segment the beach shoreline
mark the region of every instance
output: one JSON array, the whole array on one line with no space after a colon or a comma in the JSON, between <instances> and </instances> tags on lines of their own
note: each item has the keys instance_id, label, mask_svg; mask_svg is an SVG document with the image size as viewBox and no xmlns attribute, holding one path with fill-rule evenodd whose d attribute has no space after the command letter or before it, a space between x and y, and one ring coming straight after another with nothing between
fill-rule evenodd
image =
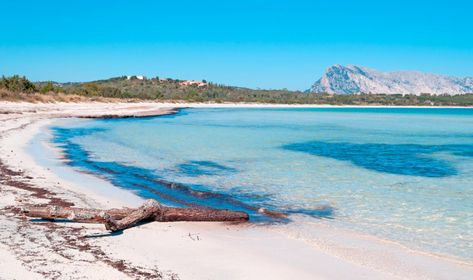
<instances>
[{"instance_id":1,"label":"beach shoreline","mask_svg":"<svg viewBox=\"0 0 473 280\"><path fill-rule=\"evenodd\" d=\"M244 104L126 103L38 104L1 102L0 160L2 171L0 216L4 225L0 233L4 237L11 236L15 240L0 244L0 254L6 261L0 263L0 269L16 275L26 275L32 279L52 278L54 274L66 278L75 273L86 273L81 267L97 272L91 276L101 279L113 277L117 279L159 277L166 279L284 279L294 278L303 279L361 278L366 279L452 279L469 279L473 273L472 264L410 250L395 243L385 244L362 235L348 241L344 233L320 226L320 243L315 246L295 237L290 238L278 230L248 224L239 226L216 223L151 223L130 229L117 236L96 237L106 233L102 225L90 225L63 223L34 223L18 216L13 207L29 203L48 203L52 199L82 207L106 208L128 206L135 206L143 200L135 195L115 187L101 179L74 171L57 163L38 162L37 158L53 158L58 152L51 150L48 156L28 149L30 141L38 141L35 145L41 145L45 142L34 138L57 118L84 117L145 117L172 113L178 108L190 107L195 108L210 107L221 108L244 107L287 107L318 108L322 106L308 106ZM38 251L42 254L60 251L57 255L31 260L30 255ZM119 195L108 196L106 191L111 189ZM37 266L59 262L51 268ZM67 240L63 236L73 236L72 240ZM38 194L40 190L46 190L45 194ZM67 245L65 252L59 247ZM0 275L10 280L10 275L5 275ZM93 184L94 188L83 186ZM42 147L46 151L52 147ZM89 235L96 238L83 238ZM339 106L324 106L330 108Z\"/></svg>"}]
</instances>

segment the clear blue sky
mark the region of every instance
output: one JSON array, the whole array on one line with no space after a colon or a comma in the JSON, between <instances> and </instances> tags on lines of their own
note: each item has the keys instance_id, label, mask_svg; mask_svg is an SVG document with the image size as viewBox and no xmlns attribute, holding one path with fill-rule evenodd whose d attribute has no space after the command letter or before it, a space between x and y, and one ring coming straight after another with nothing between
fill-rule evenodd
<instances>
[{"instance_id":1,"label":"clear blue sky","mask_svg":"<svg viewBox=\"0 0 473 280\"><path fill-rule=\"evenodd\" d=\"M430 1L418 0L377 1L373 0L306 1L298 0L278 1L243 0L235 1L165 1L79 0L45 1L0 0L0 75L23 74L34 80L81 81L131 74L189 79L205 79L226 84L265 88L307 89L331 64L356 64L384 70L417 70L462 76L473 76L473 0Z\"/></svg>"}]
</instances>

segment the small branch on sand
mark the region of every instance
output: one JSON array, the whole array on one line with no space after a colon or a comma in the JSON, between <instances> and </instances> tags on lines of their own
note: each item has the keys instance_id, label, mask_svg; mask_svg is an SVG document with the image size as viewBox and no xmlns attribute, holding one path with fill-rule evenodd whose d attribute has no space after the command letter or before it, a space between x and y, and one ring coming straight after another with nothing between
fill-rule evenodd
<instances>
[{"instance_id":1,"label":"small branch on sand","mask_svg":"<svg viewBox=\"0 0 473 280\"><path fill-rule=\"evenodd\" d=\"M163 206L157 200L149 199L141 207L103 210L55 206L26 206L21 210L25 215L31 217L36 217L50 220L65 219L77 222L88 223L103 223L107 229L113 232L122 230L133 226L142 221L172 222L173 221L204 221L227 222L241 222L250 220L248 214L244 212L206 208L179 208Z\"/></svg>"}]
</instances>

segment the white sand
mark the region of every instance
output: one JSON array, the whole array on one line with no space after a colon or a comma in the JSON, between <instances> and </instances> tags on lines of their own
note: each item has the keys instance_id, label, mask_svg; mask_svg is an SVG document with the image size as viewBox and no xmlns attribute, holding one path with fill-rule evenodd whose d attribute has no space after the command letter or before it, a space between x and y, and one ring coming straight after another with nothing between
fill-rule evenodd
<instances>
[{"instance_id":1,"label":"white sand","mask_svg":"<svg viewBox=\"0 0 473 280\"><path fill-rule=\"evenodd\" d=\"M411 250L395 243L368 236L329 227L321 224L317 229L318 240L309 242L289 233L282 227L240 226L217 223L151 223L126 230L121 235L109 236L102 225L95 225L68 223L44 223L21 219L7 207L30 203L48 202L48 199L38 199L29 191L10 186L13 180L27 183L55 193L55 197L72 202L79 207L92 207L103 208L138 205L142 199L95 177L77 172L55 160L58 153L39 139L40 143L27 144L56 117L109 114L140 114L177 106L174 104L143 103L125 104L102 104L98 103L76 104L37 104L0 102L0 112L7 110L10 114L0 114L0 160L11 170L23 170L22 176L9 176L10 181L0 180L0 279L46 279L56 277L60 279L149 279L158 278L159 273L163 279L401 279L473 279L473 264L462 262ZM196 107L211 106L204 104L180 104L176 107ZM242 105L225 104L212 106L227 107ZM30 146L42 148L30 150Z\"/></svg>"}]
</instances>

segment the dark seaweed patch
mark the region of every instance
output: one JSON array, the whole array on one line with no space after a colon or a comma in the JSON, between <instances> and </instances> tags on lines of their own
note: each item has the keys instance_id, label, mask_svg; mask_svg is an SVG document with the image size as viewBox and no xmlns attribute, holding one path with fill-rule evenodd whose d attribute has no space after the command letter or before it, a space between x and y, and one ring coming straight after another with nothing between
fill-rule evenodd
<instances>
[{"instance_id":1,"label":"dark seaweed patch","mask_svg":"<svg viewBox=\"0 0 473 280\"><path fill-rule=\"evenodd\" d=\"M473 157L473 145L429 145L407 144L378 144L374 143L360 144L341 142L334 142L310 141L308 142L296 143L285 145L282 148L286 150L302 152L313 155L326 157L349 162L363 168L379 172L393 174L412 176L431 177L438 178L458 175L458 170L452 165L448 161L434 157L433 153L445 152L453 154L458 156Z\"/></svg>"},{"instance_id":2,"label":"dark seaweed patch","mask_svg":"<svg viewBox=\"0 0 473 280\"><path fill-rule=\"evenodd\" d=\"M195 177L203 175L225 175L238 172L236 169L219 164L213 161L190 161L183 163L176 166L178 170L186 175L191 177Z\"/></svg>"}]
</instances>

